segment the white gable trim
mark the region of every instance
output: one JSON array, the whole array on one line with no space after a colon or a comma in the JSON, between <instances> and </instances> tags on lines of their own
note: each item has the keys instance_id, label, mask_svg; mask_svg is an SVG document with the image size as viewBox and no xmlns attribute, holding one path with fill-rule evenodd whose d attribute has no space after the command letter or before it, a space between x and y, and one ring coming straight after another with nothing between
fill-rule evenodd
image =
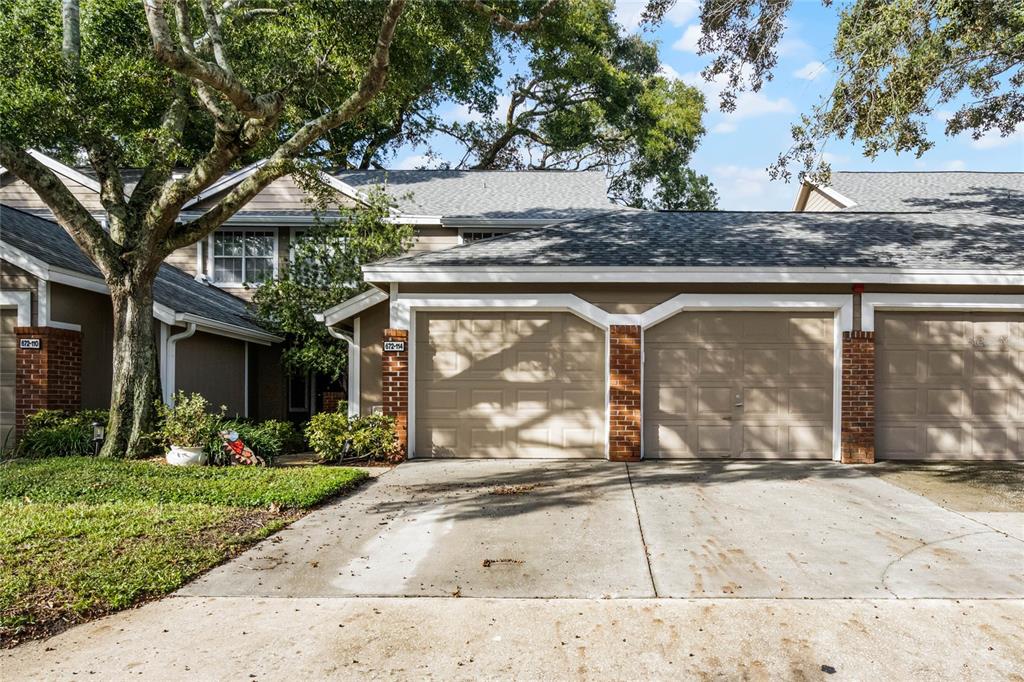
<instances>
[{"instance_id":1,"label":"white gable trim","mask_svg":"<svg viewBox=\"0 0 1024 682\"><path fill-rule=\"evenodd\" d=\"M238 184L250 176L267 162L265 158L239 170L226 175L219 179L206 189L182 205L183 210L221 192L222 191Z\"/></svg>"},{"instance_id":2,"label":"white gable trim","mask_svg":"<svg viewBox=\"0 0 1024 682\"><path fill-rule=\"evenodd\" d=\"M329 327L346 320L379 303L388 300L389 294L375 288L371 289L347 300L323 312L314 315L315 319L323 322Z\"/></svg>"},{"instance_id":3,"label":"white gable trim","mask_svg":"<svg viewBox=\"0 0 1024 682\"><path fill-rule=\"evenodd\" d=\"M17 308L17 326L22 327L31 327L31 292L27 291L0 291L0 308Z\"/></svg>"},{"instance_id":4,"label":"white gable trim","mask_svg":"<svg viewBox=\"0 0 1024 682\"><path fill-rule=\"evenodd\" d=\"M101 190L100 184L97 180L86 175L37 150L29 150L28 154L54 172L67 178L78 184L99 194Z\"/></svg>"},{"instance_id":5,"label":"white gable trim","mask_svg":"<svg viewBox=\"0 0 1024 682\"><path fill-rule=\"evenodd\" d=\"M876 312L880 310L895 310L912 311L917 310L979 312L1004 311L1024 312L1024 296L1018 295L982 294L978 295L966 294L887 294L865 293L862 297L862 315L861 326L864 331L875 331Z\"/></svg>"},{"instance_id":6,"label":"white gable trim","mask_svg":"<svg viewBox=\"0 0 1024 682\"><path fill-rule=\"evenodd\" d=\"M477 296L462 294L431 294L425 297L413 294L398 294L391 303L390 324L392 328L411 330L411 314L422 309L457 311L529 310L541 312L570 312L604 330L609 327L614 316L592 304L572 294L534 294L530 295L504 294Z\"/></svg>"}]
</instances>

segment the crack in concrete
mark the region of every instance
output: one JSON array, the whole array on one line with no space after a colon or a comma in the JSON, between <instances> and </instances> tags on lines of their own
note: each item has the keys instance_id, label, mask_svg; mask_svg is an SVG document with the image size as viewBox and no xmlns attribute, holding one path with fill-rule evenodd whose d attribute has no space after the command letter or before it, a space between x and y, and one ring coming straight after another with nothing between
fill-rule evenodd
<instances>
[{"instance_id":1,"label":"crack in concrete","mask_svg":"<svg viewBox=\"0 0 1024 682\"><path fill-rule=\"evenodd\" d=\"M887 581L890 570L897 564L911 555L929 547L973 536L992 533L998 531L990 530L981 530L943 538L924 543L900 555L888 563L883 570L881 577L881 581L882 587L896 599L904 599L889 587Z\"/></svg>"},{"instance_id":2,"label":"crack in concrete","mask_svg":"<svg viewBox=\"0 0 1024 682\"><path fill-rule=\"evenodd\" d=\"M643 549L652 590L654 594L654 598L658 598L659 595L652 568L649 550L645 537L637 500L628 463L624 463L634 507L638 528Z\"/></svg>"}]
</instances>

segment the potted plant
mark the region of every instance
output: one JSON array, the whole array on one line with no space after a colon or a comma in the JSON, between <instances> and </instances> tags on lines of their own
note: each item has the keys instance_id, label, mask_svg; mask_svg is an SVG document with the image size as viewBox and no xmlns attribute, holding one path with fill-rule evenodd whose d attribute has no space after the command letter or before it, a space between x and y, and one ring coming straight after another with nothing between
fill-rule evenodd
<instances>
[{"instance_id":1,"label":"potted plant","mask_svg":"<svg viewBox=\"0 0 1024 682\"><path fill-rule=\"evenodd\" d=\"M168 406L158 401L157 409L161 422L159 433L161 440L170 448L165 457L168 464L179 466L202 465L208 462L208 449L217 437L217 432L225 411L223 406L219 414L211 413L208 401L200 394L187 395L180 391L173 398L173 406Z\"/></svg>"}]
</instances>

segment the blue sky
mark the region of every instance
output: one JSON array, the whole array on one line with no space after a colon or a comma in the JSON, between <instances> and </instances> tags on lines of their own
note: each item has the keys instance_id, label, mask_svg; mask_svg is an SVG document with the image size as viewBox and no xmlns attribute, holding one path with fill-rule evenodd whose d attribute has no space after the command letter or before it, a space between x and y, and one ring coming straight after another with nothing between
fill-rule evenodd
<instances>
[{"instance_id":1,"label":"blue sky","mask_svg":"<svg viewBox=\"0 0 1024 682\"><path fill-rule=\"evenodd\" d=\"M658 29L645 35L657 41L665 73L700 88L707 95L709 111L704 120L708 131L692 161L693 169L709 175L719 191L719 208L734 210L790 210L795 199L795 185L770 181L765 170L790 143L790 126L831 88L830 50L837 20L837 3L824 8L819 0L795 0L774 77L760 92L741 95L735 113L723 114L718 111L717 85L703 81L699 73L709 59L695 54L699 35L699 0L679 0ZM956 108L951 104L935 113L928 127L936 146L919 159L910 154L883 154L872 160L864 157L857 145L837 140L829 143L824 151L834 170L927 170L1024 171L1024 125L1011 137L1000 138L996 132L976 141L967 136L948 138L943 133L943 111ZM641 0L617 0L617 17L627 30L638 30L639 15L645 3ZM421 149L401 149L392 166L408 168L429 165ZM455 147L441 141L434 147L445 155L458 153ZM447 114L457 119L469 113L454 107Z\"/></svg>"}]
</instances>

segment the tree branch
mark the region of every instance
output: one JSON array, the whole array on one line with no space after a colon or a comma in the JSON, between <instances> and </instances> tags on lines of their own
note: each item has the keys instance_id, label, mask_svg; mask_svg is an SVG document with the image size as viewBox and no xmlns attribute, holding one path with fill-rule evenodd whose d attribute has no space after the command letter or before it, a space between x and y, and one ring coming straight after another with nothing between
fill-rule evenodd
<instances>
[{"instance_id":1,"label":"tree branch","mask_svg":"<svg viewBox=\"0 0 1024 682\"><path fill-rule=\"evenodd\" d=\"M0 162L33 189L50 209L59 223L86 254L98 266L106 278L119 274L120 266L119 256L120 248L57 176L47 167L27 152L0 141Z\"/></svg>"},{"instance_id":2,"label":"tree branch","mask_svg":"<svg viewBox=\"0 0 1024 682\"><path fill-rule=\"evenodd\" d=\"M79 63L81 52L81 37L79 0L62 0L62 26L63 30L62 45L62 54L68 63L75 65Z\"/></svg>"},{"instance_id":3,"label":"tree branch","mask_svg":"<svg viewBox=\"0 0 1024 682\"><path fill-rule=\"evenodd\" d=\"M495 8L486 4L480 0L466 0L472 10L477 13L488 18L500 29L519 35L532 31L542 22L546 15L560 0L548 0L541 8L535 16L528 20L520 22L513 22L502 14Z\"/></svg>"},{"instance_id":4,"label":"tree branch","mask_svg":"<svg viewBox=\"0 0 1024 682\"><path fill-rule=\"evenodd\" d=\"M284 105L283 94L277 91L256 96L232 75L218 65L198 58L192 51L191 44L188 49L176 46L171 36L164 9L164 0L145 0L145 11L156 58L173 70L206 85L220 93L247 117L268 120L276 118Z\"/></svg>"}]
</instances>

